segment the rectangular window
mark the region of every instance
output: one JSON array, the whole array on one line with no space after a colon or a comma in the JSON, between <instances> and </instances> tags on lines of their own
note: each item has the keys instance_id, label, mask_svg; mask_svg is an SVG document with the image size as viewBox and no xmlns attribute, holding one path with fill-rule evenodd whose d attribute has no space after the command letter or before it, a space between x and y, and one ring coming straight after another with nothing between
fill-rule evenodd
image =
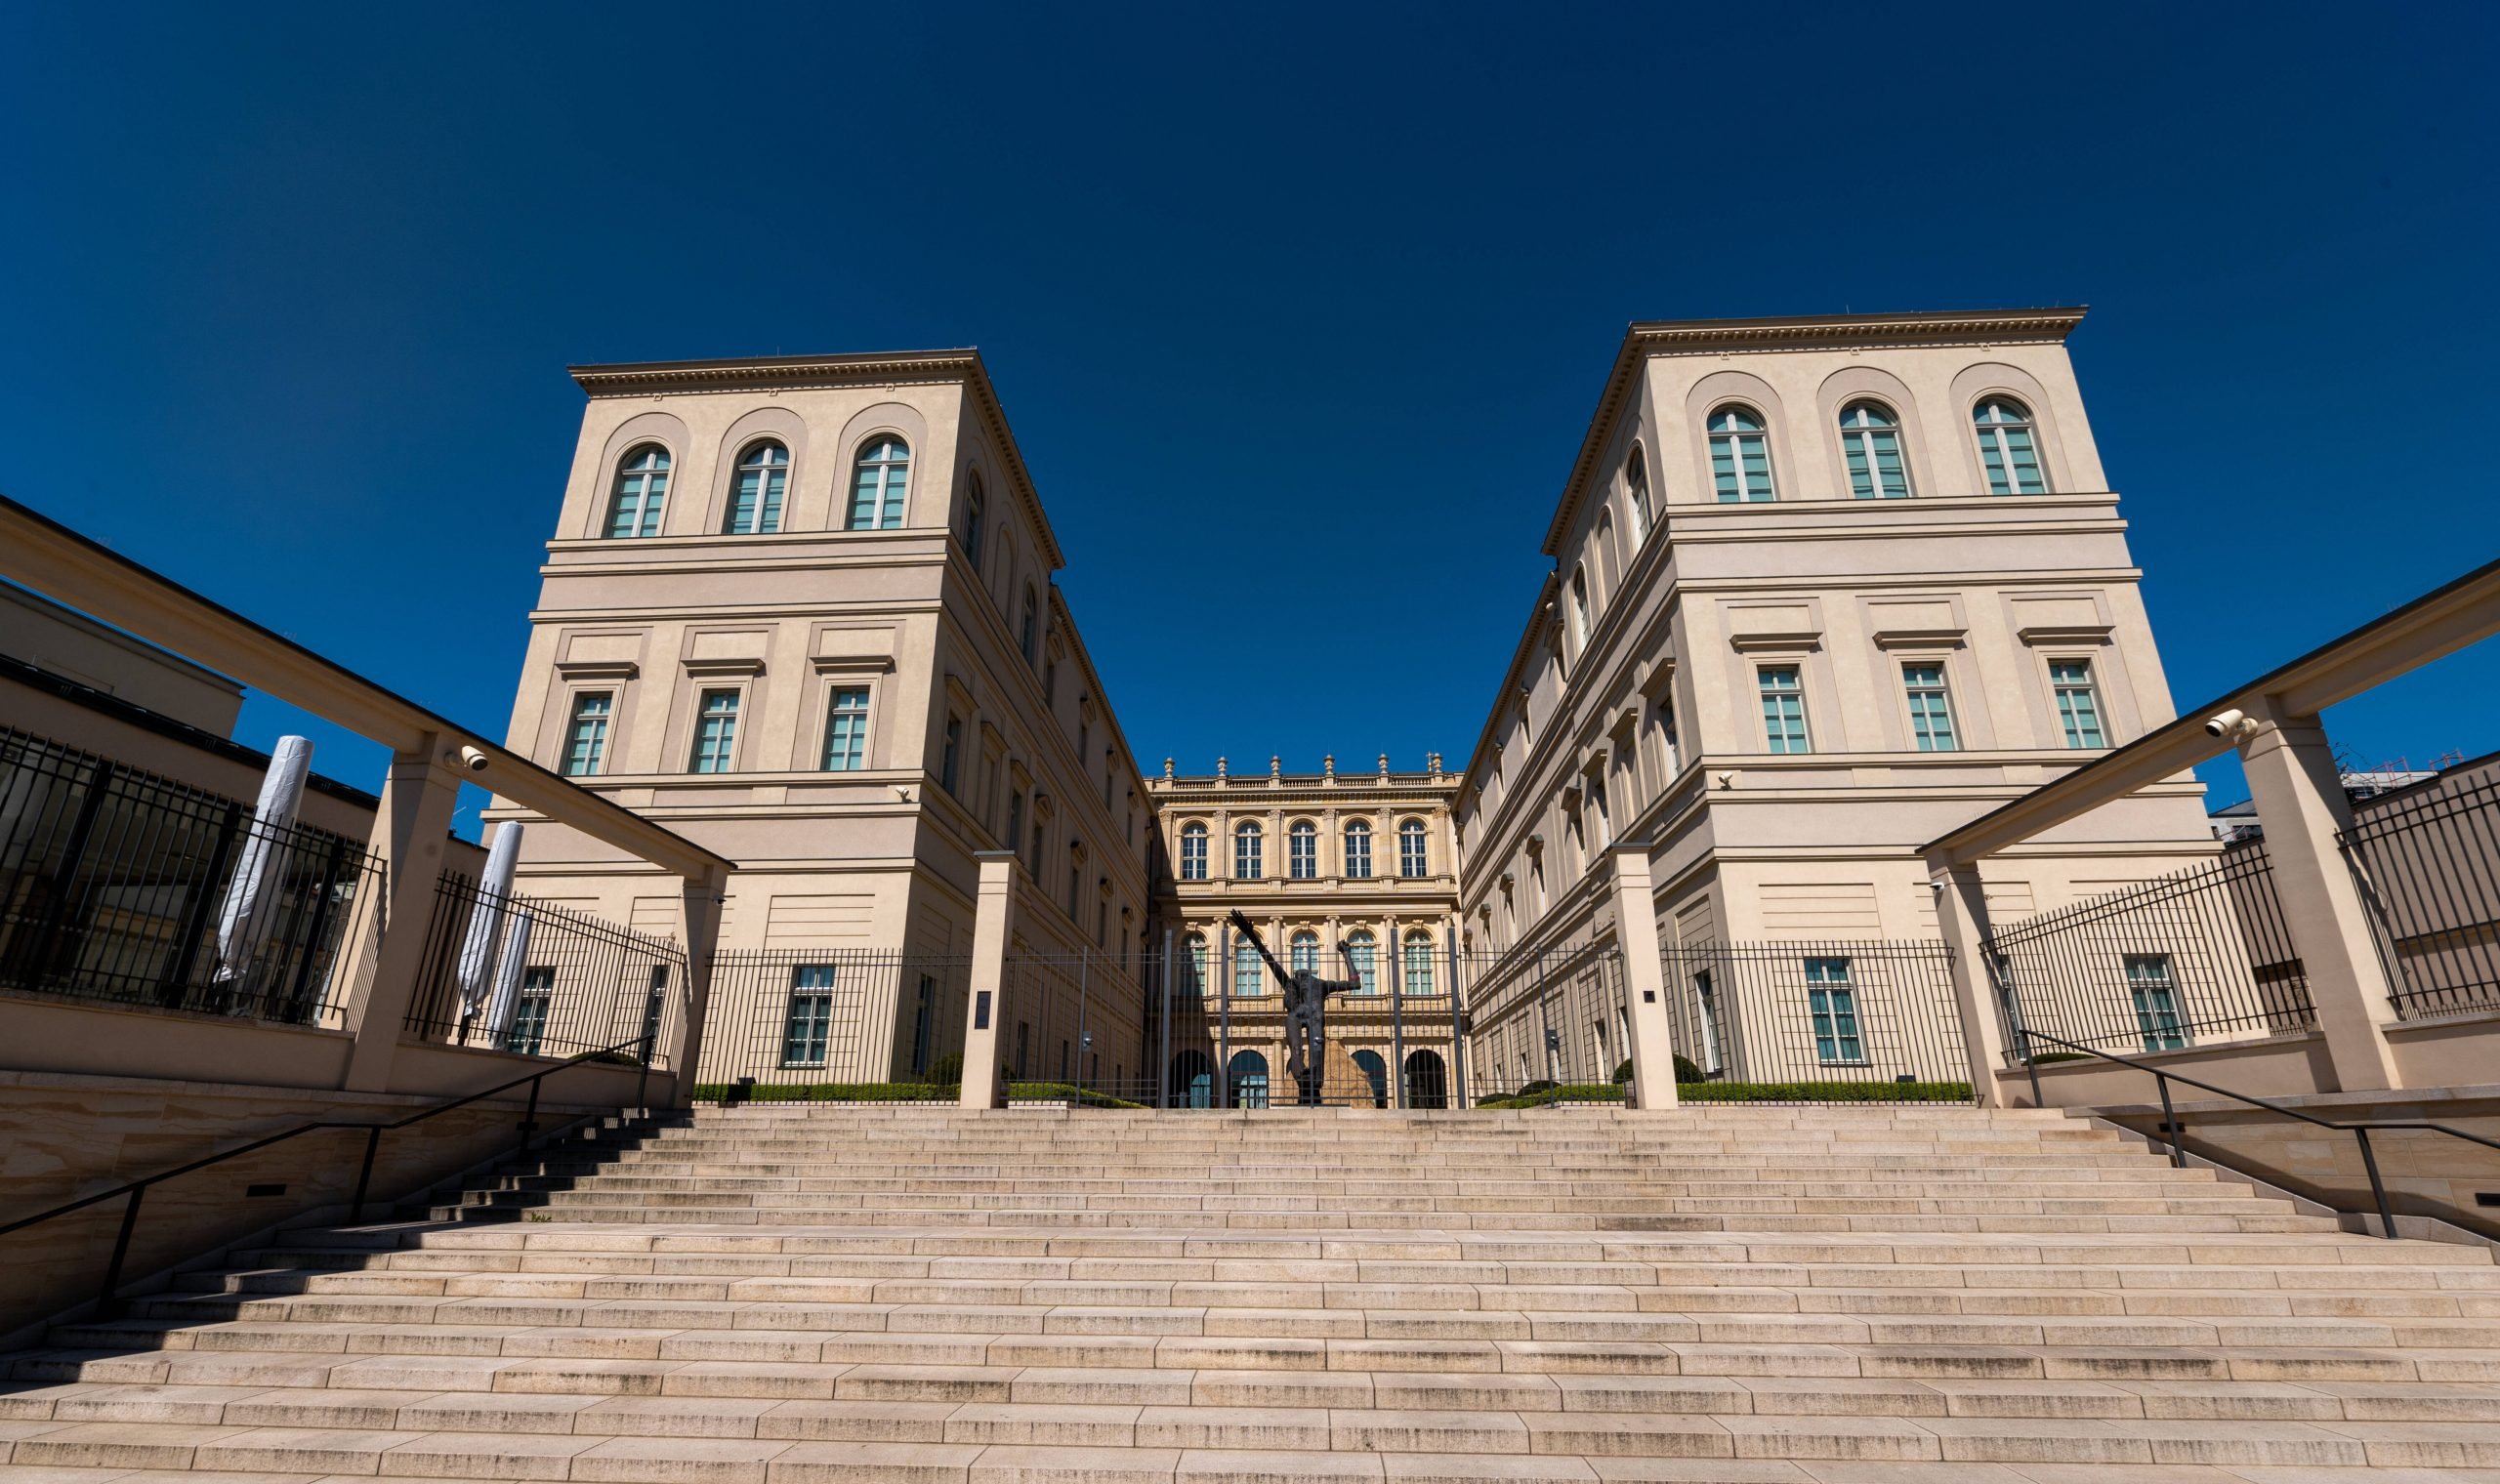
<instances>
[{"instance_id":1,"label":"rectangular window","mask_svg":"<svg viewBox=\"0 0 2500 1484\"><path fill-rule=\"evenodd\" d=\"M690 771L697 773L725 773L730 770L741 693L735 689L704 690L701 694Z\"/></svg>"},{"instance_id":2,"label":"rectangular window","mask_svg":"<svg viewBox=\"0 0 2500 1484\"><path fill-rule=\"evenodd\" d=\"M1812 751L1806 721L1800 669L1794 666L1763 667L1758 673L1762 708L1769 749L1772 754L1802 754Z\"/></svg>"},{"instance_id":3,"label":"rectangular window","mask_svg":"<svg viewBox=\"0 0 2500 1484\"><path fill-rule=\"evenodd\" d=\"M1072 923L1077 920L1078 906L1083 865L1081 851L1081 843L1071 842L1070 861L1066 886L1066 911Z\"/></svg>"},{"instance_id":4,"label":"rectangular window","mask_svg":"<svg viewBox=\"0 0 2500 1484\"><path fill-rule=\"evenodd\" d=\"M1845 958L1811 958L1804 962L1818 1060L1833 1064L1861 1064L1865 1061L1850 973L1851 961Z\"/></svg>"},{"instance_id":5,"label":"rectangular window","mask_svg":"<svg viewBox=\"0 0 2500 1484\"><path fill-rule=\"evenodd\" d=\"M1045 823L1037 817L1030 828L1028 870L1034 878L1037 888L1047 889L1043 872L1043 865L1046 830Z\"/></svg>"},{"instance_id":6,"label":"rectangular window","mask_svg":"<svg viewBox=\"0 0 2500 1484\"><path fill-rule=\"evenodd\" d=\"M1656 703L1655 711L1662 745L1664 772L1663 784L1673 782L1681 767L1679 732L1671 699L1662 695Z\"/></svg>"},{"instance_id":7,"label":"rectangular window","mask_svg":"<svg viewBox=\"0 0 2500 1484\"><path fill-rule=\"evenodd\" d=\"M1098 947L1106 946L1107 923L1107 912L1108 902L1106 898L1098 898L1098 905L1096 938Z\"/></svg>"},{"instance_id":8,"label":"rectangular window","mask_svg":"<svg viewBox=\"0 0 2500 1484\"><path fill-rule=\"evenodd\" d=\"M613 697L610 692L586 692L576 696L569 721L561 769L564 776L591 776L602 770Z\"/></svg>"},{"instance_id":9,"label":"rectangular window","mask_svg":"<svg viewBox=\"0 0 2500 1484\"><path fill-rule=\"evenodd\" d=\"M824 769L834 771L861 770L865 764L869 693L865 687L835 689L831 690L825 747Z\"/></svg>"},{"instance_id":10,"label":"rectangular window","mask_svg":"<svg viewBox=\"0 0 2500 1484\"><path fill-rule=\"evenodd\" d=\"M556 971L553 967L532 966L524 969L504 1050L514 1053L535 1055L540 1053L548 1027Z\"/></svg>"},{"instance_id":11,"label":"rectangular window","mask_svg":"<svg viewBox=\"0 0 2500 1484\"><path fill-rule=\"evenodd\" d=\"M2097 749L2106 746L2089 660L2052 661L2050 668L2054 697L2066 747L2074 749Z\"/></svg>"},{"instance_id":12,"label":"rectangular window","mask_svg":"<svg viewBox=\"0 0 2500 1484\"><path fill-rule=\"evenodd\" d=\"M1021 842L1025 803L1025 794L1021 790L1011 791L1007 821L1003 842L1011 851Z\"/></svg>"},{"instance_id":13,"label":"rectangular window","mask_svg":"<svg viewBox=\"0 0 2500 1484\"><path fill-rule=\"evenodd\" d=\"M947 793L958 797L958 778L963 726L960 719L951 715L946 720L943 735L939 779L940 785Z\"/></svg>"},{"instance_id":14,"label":"rectangular window","mask_svg":"<svg viewBox=\"0 0 2500 1484\"><path fill-rule=\"evenodd\" d=\"M828 965L801 965L793 969L792 988L785 1020L785 1035L782 1064L787 1067L822 1067L828 1059L834 968Z\"/></svg>"},{"instance_id":15,"label":"rectangular window","mask_svg":"<svg viewBox=\"0 0 2500 1484\"><path fill-rule=\"evenodd\" d=\"M2132 954L2125 957L2125 969L2145 1051L2153 1051L2182 1049L2189 1044L2178 1004L2169 956L2165 954Z\"/></svg>"},{"instance_id":16,"label":"rectangular window","mask_svg":"<svg viewBox=\"0 0 2500 1484\"><path fill-rule=\"evenodd\" d=\"M1906 663L1902 671L1914 748L1920 751L1951 751L1957 749L1943 664L1939 663Z\"/></svg>"}]
</instances>

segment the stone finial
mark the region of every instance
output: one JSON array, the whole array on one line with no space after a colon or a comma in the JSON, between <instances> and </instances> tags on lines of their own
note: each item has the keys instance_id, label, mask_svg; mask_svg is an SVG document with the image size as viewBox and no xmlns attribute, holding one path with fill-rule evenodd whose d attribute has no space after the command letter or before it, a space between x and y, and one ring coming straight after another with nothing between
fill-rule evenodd
<instances>
[{"instance_id":1,"label":"stone finial","mask_svg":"<svg viewBox=\"0 0 2500 1484\"><path fill-rule=\"evenodd\" d=\"M1271 781L1280 783L1282 776L1281 760L1279 755L1271 755L1270 775Z\"/></svg>"},{"instance_id":2,"label":"stone finial","mask_svg":"<svg viewBox=\"0 0 2500 1484\"><path fill-rule=\"evenodd\" d=\"M1215 776L1220 782L1228 777L1228 760L1221 755L1217 760Z\"/></svg>"},{"instance_id":3,"label":"stone finial","mask_svg":"<svg viewBox=\"0 0 2500 1484\"><path fill-rule=\"evenodd\" d=\"M1333 754L1328 754L1323 757L1323 777L1328 780L1333 781L1335 774L1335 762Z\"/></svg>"},{"instance_id":4,"label":"stone finial","mask_svg":"<svg viewBox=\"0 0 2500 1484\"><path fill-rule=\"evenodd\" d=\"M1433 752L1428 755L1429 771L1436 780L1439 779L1443 774L1443 755L1438 752Z\"/></svg>"},{"instance_id":5,"label":"stone finial","mask_svg":"<svg viewBox=\"0 0 2500 1484\"><path fill-rule=\"evenodd\" d=\"M1168 756L1163 762L1162 774L1165 781L1170 782L1176 777L1175 760Z\"/></svg>"},{"instance_id":6,"label":"stone finial","mask_svg":"<svg viewBox=\"0 0 2500 1484\"><path fill-rule=\"evenodd\" d=\"M1379 775L1384 779L1390 774L1390 763L1388 754L1384 752L1378 756L1377 766Z\"/></svg>"}]
</instances>

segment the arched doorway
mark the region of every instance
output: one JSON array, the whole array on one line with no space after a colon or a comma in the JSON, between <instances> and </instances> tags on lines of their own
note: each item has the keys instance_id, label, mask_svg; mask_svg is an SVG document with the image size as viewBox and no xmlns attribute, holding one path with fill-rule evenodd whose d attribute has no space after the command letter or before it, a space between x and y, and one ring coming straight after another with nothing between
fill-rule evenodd
<instances>
[{"instance_id":1,"label":"arched doorway","mask_svg":"<svg viewBox=\"0 0 2500 1484\"><path fill-rule=\"evenodd\" d=\"M1211 1059L1203 1052L1195 1050L1185 1050L1174 1057L1170 1080L1170 1105L1176 1107L1204 1108L1213 1106L1213 1072Z\"/></svg>"},{"instance_id":2,"label":"arched doorway","mask_svg":"<svg viewBox=\"0 0 2500 1484\"><path fill-rule=\"evenodd\" d=\"M1230 1060L1229 1071L1229 1082L1230 1090L1229 1105L1238 1108L1266 1108L1269 1104L1269 1080L1267 1059L1260 1052L1245 1050L1234 1053Z\"/></svg>"},{"instance_id":3,"label":"arched doorway","mask_svg":"<svg viewBox=\"0 0 2500 1484\"><path fill-rule=\"evenodd\" d=\"M1374 1108L1385 1108L1389 1106L1387 1074L1387 1066L1384 1059L1377 1051L1366 1049L1352 1052L1352 1059L1368 1080L1371 1090Z\"/></svg>"},{"instance_id":4,"label":"arched doorway","mask_svg":"<svg viewBox=\"0 0 2500 1484\"><path fill-rule=\"evenodd\" d=\"M1448 1106L1447 1079L1443 1059L1438 1052L1430 1050L1418 1050L1409 1053L1404 1064L1408 1109L1442 1109Z\"/></svg>"}]
</instances>

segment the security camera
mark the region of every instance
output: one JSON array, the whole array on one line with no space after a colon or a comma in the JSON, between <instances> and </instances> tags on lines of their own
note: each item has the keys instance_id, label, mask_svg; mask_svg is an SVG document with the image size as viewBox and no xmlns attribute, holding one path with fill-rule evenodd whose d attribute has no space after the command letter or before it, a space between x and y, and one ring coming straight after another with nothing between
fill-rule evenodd
<instances>
[{"instance_id":1,"label":"security camera","mask_svg":"<svg viewBox=\"0 0 2500 1484\"><path fill-rule=\"evenodd\" d=\"M482 772L489 765L489 757L479 749L473 745L463 745L458 751L457 757L461 766L470 772Z\"/></svg>"},{"instance_id":2,"label":"security camera","mask_svg":"<svg viewBox=\"0 0 2500 1484\"><path fill-rule=\"evenodd\" d=\"M2208 734L2219 738L2232 734L2246 718L2243 712L2236 709L2229 709L2217 714L2206 721L2204 727Z\"/></svg>"}]
</instances>

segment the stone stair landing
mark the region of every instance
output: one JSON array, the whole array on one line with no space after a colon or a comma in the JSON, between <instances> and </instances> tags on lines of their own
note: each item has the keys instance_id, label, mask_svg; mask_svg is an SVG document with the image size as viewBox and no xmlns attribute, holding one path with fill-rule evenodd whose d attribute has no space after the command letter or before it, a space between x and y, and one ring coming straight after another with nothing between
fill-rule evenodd
<instances>
[{"instance_id":1,"label":"stone stair landing","mask_svg":"<svg viewBox=\"0 0 2500 1484\"><path fill-rule=\"evenodd\" d=\"M2500 1484L2500 1271L2486 1249L2368 1238L2057 1113L1911 1107L1538 1110L1522 1113L959 1111L821 1104L710 1110L599 1160L569 1148L483 1182L416 1222L298 1234L138 1301L117 1321L63 1326L0 1371L0 1478L143 1483L170 1471L232 1477L715 1481L719 1484L1162 1484L1166 1481L1686 1480L1717 1484Z\"/></svg>"}]
</instances>

